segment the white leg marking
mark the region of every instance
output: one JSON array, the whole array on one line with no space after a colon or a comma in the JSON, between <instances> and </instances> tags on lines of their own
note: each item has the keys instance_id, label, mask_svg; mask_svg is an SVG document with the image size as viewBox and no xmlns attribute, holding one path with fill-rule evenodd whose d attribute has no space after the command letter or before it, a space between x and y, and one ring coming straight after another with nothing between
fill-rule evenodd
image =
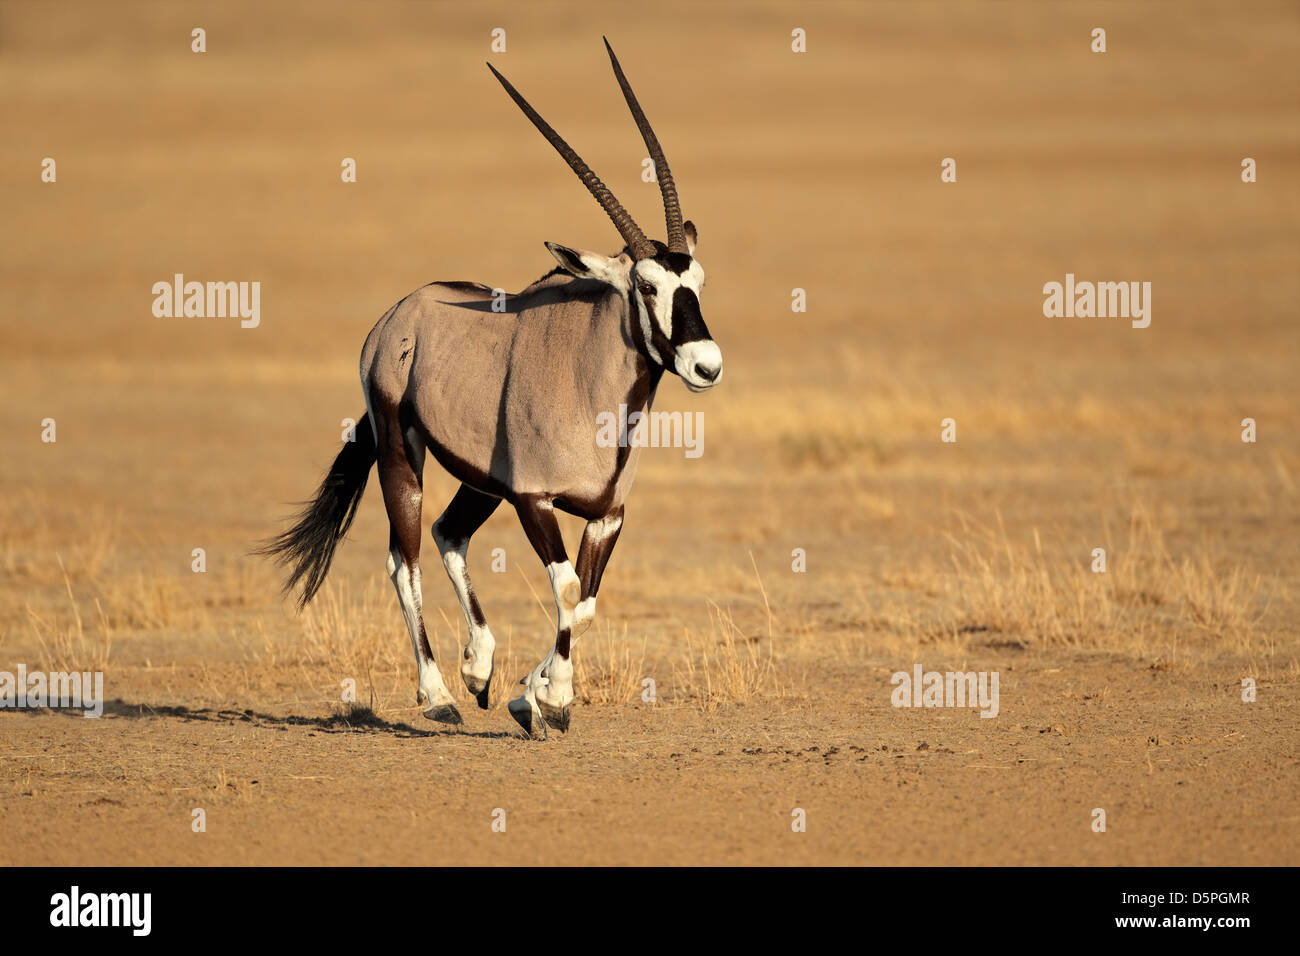
<instances>
[{"instance_id":1,"label":"white leg marking","mask_svg":"<svg viewBox=\"0 0 1300 956\"><path fill-rule=\"evenodd\" d=\"M560 656L555 647L528 677L527 687L539 703L558 710L568 707L574 698L572 683L573 671L571 660ZM557 608L557 632L568 630L572 637L580 593L580 583L571 563L567 561L553 563L547 567Z\"/></svg>"},{"instance_id":2,"label":"white leg marking","mask_svg":"<svg viewBox=\"0 0 1300 956\"><path fill-rule=\"evenodd\" d=\"M467 571L466 559L468 543L462 544L460 548L455 548L439 538L437 541L442 552L443 563L455 591L468 627L469 636L461 669L463 675L478 682L486 682L492 676L495 639L486 623L479 624L474 619L471 607L472 586Z\"/></svg>"},{"instance_id":3,"label":"white leg marking","mask_svg":"<svg viewBox=\"0 0 1300 956\"><path fill-rule=\"evenodd\" d=\"M594 596L585 599L578 604L575 610L573 629L571 633L571 649L577 638L589 628L595 617L596 599Z\"/></svg>"},{"instance_id":4,"label":"white leg marking","mask_svg":"<svg viewBox=\"0 0 1300 956\"><path fill-rule=\"evenodd\" d=\"M428 709L437 706L454 703L454 699L447 689L436 664L431 660L426 661L421 651L419 637L422 608L420 570L418 566L407 568L397 550L389 554L387 566L395 587L411 640L418 667L418 691L417 700Z\"/></svg>"},{"instance_id":5,"label":"white leg marking","mask_svg":"<svg viewBox=\"0 0 1300 956\"><path fill-rule=\"evenodd\" d=\"M623 517L617 515L599 519L587 523L584 535L591 545L597 545L607 538L617 533L621 527ZM595 617L596 597L592 595L582 600L575 609L573 628L571 632L571 650L577 639L589 628Z\"/></svg>"},{"instance_id":6,"label":"white leg marking","mask_svg":"<svg viewBox=\"0 0 1300 956\"><path fill-rule=\"evenodd\" d=\"M558 628L562 630L567 628L571 629L574 615L580 596L580 583L572 564L568 561L552 563L546 567L551 582L558 613Z\"/></svg>"}]
</instances>

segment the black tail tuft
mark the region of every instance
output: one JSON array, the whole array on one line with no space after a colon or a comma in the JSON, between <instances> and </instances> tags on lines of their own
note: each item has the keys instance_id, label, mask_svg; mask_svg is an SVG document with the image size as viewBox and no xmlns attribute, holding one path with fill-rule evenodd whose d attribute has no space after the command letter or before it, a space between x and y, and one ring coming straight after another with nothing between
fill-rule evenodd
<instances>
[{"instance_id":1,"label":"black tail tuft","mask_svg":"<svg viewBox=\"0 0 1300 956\"><path fill-rule=\"evenodd\" d=\"M301 511L294 525L267 543L255 553L274 557L279 564L289 566L290 572L283 591L288 595L300 582L303 586L297 602L299 611L314 597L326 578L337 545L349 529L361 500L371 469L377 458L375 435L368 414L362 414L355 428L355 441L347 442L339 453L312 501Z\"/></svg>"}]
</instances>

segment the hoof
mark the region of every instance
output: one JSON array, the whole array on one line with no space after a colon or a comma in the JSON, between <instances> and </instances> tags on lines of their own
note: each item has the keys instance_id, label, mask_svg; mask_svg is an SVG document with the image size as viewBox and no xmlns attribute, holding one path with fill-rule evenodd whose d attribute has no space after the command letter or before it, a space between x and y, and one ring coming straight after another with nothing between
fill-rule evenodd
<instances>
[{"instance_id":1,"label":"hoof","mask_svg":"<svg viewBox=\"0 0 1300 956\"><path fill-rule=\"evenodd\" d=\"M463 721L460 713L454 704L444 704L429 708L423 715L430 720L451 725L461 725Z\"/></svg>"},{"instance_id":2,"label":"hoof","mask_svg":"<svg viewBox=\"0 0 1300 956\"><path fill-rule=\"evenodd\" d=\"M509 702L508 710L512 718L518 723L528 736L534 739L547 739L546 725L540 714L526 697L521 697Z\"/></svg>"},{"instance_id":3,"label":"hoof","mask_svg":"<svg viewBox=\"0 0 1300 956\"><path fill-rule=\"evenodd\" d=\"M571 706L557 708L548 706L540 700L538 706L545 723L563 733L567 733L571 716Z\"/></svg>"},{"instance_id":4,"label":"hoof","mask_svg":"<svg viewBox=\"0 0 1300 956\"><path fill-rule=\"evenodd\" d=\"M489 694L491 679L491 674L485 681L466 674L462 674L466 687L474 696L479 707L484 710L489 709Z\"/></svg>"}]
</instances>

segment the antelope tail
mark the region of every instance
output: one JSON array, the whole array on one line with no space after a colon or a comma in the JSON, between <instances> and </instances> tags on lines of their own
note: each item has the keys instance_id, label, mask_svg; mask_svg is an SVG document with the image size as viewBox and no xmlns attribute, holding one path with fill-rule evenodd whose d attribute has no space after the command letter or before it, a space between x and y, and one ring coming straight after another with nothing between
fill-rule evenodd
<instances>
[{"instance_id":1,"label":"antelope tail","mask_svg":"<svg viewBox=\"0 0 1300 956\"><path fill-rule=\"evenodd\" d=\"M294 525L268 542L254 553L273 557L279 565L288 566L289 574L283 590L286 595L302 584L297 604L300 611L313 598L325 580L338 544L350 528L363 495L370 471L377 459L375 434L368 413L357 418L355 441L347 442L337 456L314 497L298 515Z\"/></svg>"}]
</instances>

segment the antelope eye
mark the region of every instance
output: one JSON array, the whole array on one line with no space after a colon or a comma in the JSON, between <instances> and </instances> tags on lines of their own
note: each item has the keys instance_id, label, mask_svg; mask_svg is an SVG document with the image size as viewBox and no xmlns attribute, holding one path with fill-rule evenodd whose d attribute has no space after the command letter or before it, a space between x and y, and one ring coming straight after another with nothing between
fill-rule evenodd
<instances>
[{"instance_id":1,"label":"antelope eye","mask_svg":"<svg viewBox=\"0 0 1300 956\"><path fill-rule=\"evenodd\" d=\"M655 287L647 283L643 283L638 286L638 290L643 297L648 297L653 295L655 291Z\"/></svg>"}]
</instances>

